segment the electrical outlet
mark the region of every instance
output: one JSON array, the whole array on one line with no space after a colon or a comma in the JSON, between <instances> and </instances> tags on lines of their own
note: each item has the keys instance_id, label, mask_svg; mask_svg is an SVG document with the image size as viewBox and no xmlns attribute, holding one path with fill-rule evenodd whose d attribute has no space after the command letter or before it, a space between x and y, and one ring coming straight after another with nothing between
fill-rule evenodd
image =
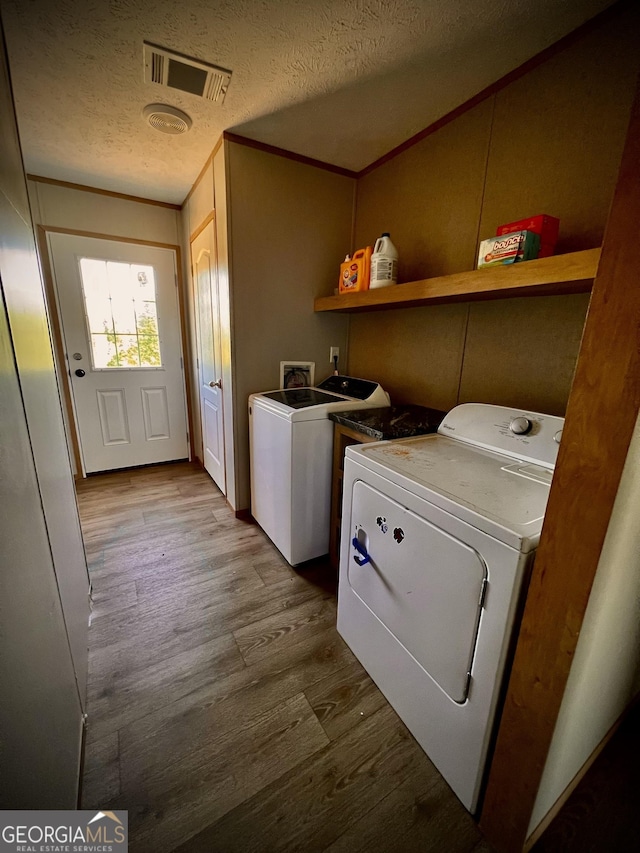
<instances>
[{"instance_id":1,"label":"electrical outlet","mask_svg":"<svg viewBox=\"0 0 640 853\"><path fill-rule=\"evenodd\" d=\"M334 346L330 347L330 363L334 365L334 358L338 358L339 359L340 352L339 347L332 347Z\"/></svg>"}]
</instances>

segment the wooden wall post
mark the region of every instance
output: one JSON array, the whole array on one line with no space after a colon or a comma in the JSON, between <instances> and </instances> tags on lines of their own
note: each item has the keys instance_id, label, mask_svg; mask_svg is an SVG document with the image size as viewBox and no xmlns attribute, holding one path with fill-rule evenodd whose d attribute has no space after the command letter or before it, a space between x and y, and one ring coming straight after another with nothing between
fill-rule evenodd
<instances>
[{"instance_id":1,"label":"wooden wall post","mask_svg":"<svg viewBox=\"0 0 640 853\"><path fill-rule=\"evenodd\" d=\"M619 174L567 409L565 428L527 601L490 774L480 825L487 838L498 850L514 853L522 850L573 657L638 412L640 397L640 253L638 249L638 224L640 220L640 88L637 88Z\"/></svg>"}]
</instances>

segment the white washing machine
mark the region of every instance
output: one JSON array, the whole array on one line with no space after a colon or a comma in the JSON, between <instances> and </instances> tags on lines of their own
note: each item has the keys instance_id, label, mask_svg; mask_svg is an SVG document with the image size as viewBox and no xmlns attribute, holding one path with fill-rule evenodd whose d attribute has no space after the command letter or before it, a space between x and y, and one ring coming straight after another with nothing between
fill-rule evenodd
<instances>
[{"instance_id":1,"label":"white washing machine","mask_svg":"<svg viewBox=\"0 0 640 853\"><path fill-rule=\"evenodd\" d=\"M328 413L389 405L389 396L377 382L333 374L316 387L277 390L250 395L249 402L251 488L251 514L292 566L328 553L329 547L331 480L332 474L333 424L328 418Z\"/></svg>"},{"instance_id":2,"label":"white washing machine","mask_svg":"<svg viewBox=\"0 0 640 853\"><path fill-rule=\"evenodd\" d=\"M338 630L466 808L473 813L477 810L482 781L520 608L541 529L564 419L485 404L462 404L448 413L436 434L346 448L338 608Z\"/></svg>"}]
</instances>

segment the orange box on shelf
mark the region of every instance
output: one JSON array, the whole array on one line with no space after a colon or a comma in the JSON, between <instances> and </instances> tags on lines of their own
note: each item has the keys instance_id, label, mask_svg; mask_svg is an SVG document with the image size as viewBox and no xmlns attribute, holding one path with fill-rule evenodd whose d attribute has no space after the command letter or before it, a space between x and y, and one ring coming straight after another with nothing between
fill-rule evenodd
<instances>
[{"instance_id":1,"label":"orange box on shelf","mask_svg":"<svg viewBox=\"0 0 640 853\"><path fill-rule=\"evenodd\" d=\"M363 249L357 250L352 257L341 264L340 271L339 292L344 293L368 290L370 278L370 267L372 250L372 246L368 246Z\"/></svg>"},{"instance_id":2,"label":"orange box on shelf","mask_svg":"<svg viewBox=\"0 0 640 853\"><path fill-rule=\"evenodd\" d=\"M546 257L553 255L558 236L559 228L559 219L545 214L541 214L535 216L526 218L499 226L496 232L497 236L500 236L517 231L527 230L539 235L540 239L540 249L538 255L539 258Z\"/></svg>"}]
</instances>

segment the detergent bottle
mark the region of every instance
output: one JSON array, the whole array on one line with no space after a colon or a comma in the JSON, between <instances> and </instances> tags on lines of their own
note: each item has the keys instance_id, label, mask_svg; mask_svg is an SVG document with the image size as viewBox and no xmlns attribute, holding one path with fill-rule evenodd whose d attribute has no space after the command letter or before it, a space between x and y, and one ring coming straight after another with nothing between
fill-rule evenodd
<instances>
[{"instance_id":1,"label":"detergent bottle","mask_svg":"<svg viewBox=\"0 0 640 853\"><path fill-rule=\"evenodd\" d=\"M363 249L357 250L350 259L349 254L341 265L340 272L339 292L344 293L360 291L368 289L369 285L370 265L372 250L372 246L368 246Z\"/></svg>"},{"instance_id":2,"label":"detergent bottle","mask_svg":"<svg viewBox=\"0 0 640 853\"><path fill-rule=\"evenodd\" d=\"M390 239L389 233L385 232L376 241L371 258L370 287L371 289L383 287L397 283L397 274L398 254L397 250Z\"/></svg>"}]
</instances>

